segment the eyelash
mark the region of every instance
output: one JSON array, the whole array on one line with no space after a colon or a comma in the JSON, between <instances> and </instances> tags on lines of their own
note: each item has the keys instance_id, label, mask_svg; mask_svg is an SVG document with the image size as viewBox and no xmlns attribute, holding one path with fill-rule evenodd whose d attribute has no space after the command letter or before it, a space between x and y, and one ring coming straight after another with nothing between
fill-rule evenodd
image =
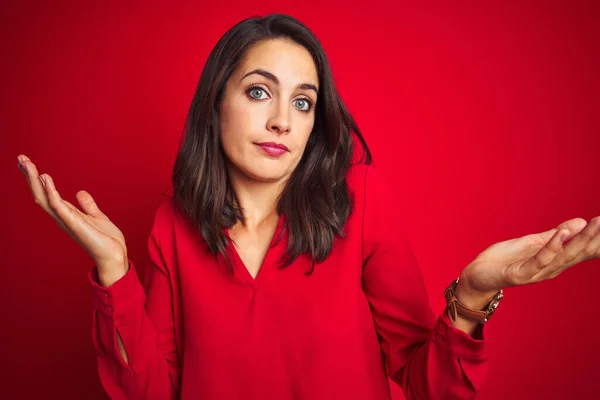
<instances>
[{"instance_id":1,"label":"eyelash","mask_svg":"<svg viewBox=\"0 0 600 400\"><path fill-rule=\"evenodd\" d=\"M268 94L267 90L263 87L258 85L254 85L252 86L246 90L246 94L250 100L256 101L260 101L264 99L257 99L251 96L251 94L252 90L256 90L257 89L262 91ZM295 100L301 100L307 102L308 106L308 109L304 110L300 109L298 110L304 113L307 113L311 111L313 107L313 103L310 99L305 97L302 97Z\"/></svg>"}]
</instances>

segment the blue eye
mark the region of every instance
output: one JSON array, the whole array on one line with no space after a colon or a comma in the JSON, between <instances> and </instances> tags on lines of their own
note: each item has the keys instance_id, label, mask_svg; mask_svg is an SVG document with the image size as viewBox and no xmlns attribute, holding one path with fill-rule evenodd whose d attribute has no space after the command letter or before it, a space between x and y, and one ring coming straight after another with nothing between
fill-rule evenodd
<instances>
[{"instance_id":1,"label":"blue eye","mask_svg":"<svg viewBox=\"0 0 600 400\"><path fill-rule=\"evenodd\" d=\"M252 100L264 100L269 98L269 94L268 94L267 90L260 86L253 86L246 90L247 96ZM296 108L303 112L309 112L312 108L312 101L307 98L299 98L295 100L294 99L293 103Z\"/></svg>"},{"instance_id":2,"label":"blue eye","mask_svg":"<svg viewBox=\"0 0 600 400\"><path fill-rule=\"evenodd\" d=\"M302 111L309 111L311 108L311 102L307 99L301 98L303 99L299 99L295 100L296 106L297 107Z\"/></svg>"},{"instance_id":3,"label":"blue eye","mask_svg":"<svg viewBox=\"0 0 600 400\"><path fill-rule=\"evenodd\" d=\"M266 94L266 92L263 88L255 86L253 87L251 87L247 92L248 95L253 99L259 100L264 98L262 94Z\"/></svg>"}]
</instances>

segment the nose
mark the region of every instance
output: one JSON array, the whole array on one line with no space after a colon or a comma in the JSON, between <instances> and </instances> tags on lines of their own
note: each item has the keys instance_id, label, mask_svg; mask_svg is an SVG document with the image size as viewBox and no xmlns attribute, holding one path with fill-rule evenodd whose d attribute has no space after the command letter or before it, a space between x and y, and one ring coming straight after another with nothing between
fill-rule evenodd
<instances>
[{"instance_id":1,"label":"nose","mask_svg":"<svg viewBox=\"0 0 600 400\"><path fill-rule=\"evenodd\" d=\"M269 119L267 128L271 131L280 134L289 133L291 129L290 118L290 108L286 101L281 101L277 102L273 102L273 109Z\"/></svg>"}]
</instances>

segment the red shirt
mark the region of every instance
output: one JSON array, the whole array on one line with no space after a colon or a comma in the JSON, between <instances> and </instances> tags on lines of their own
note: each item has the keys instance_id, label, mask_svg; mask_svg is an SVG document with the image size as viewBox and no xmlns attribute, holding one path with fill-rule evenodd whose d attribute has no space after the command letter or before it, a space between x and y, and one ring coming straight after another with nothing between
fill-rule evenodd
<instances>
[{"instance_id":1,"label":"red shirt","mask_svg":"<svg viewBox=\"0 0 600 400\"><path fill-rule=\"evenodd\" d=\"M285 249L287 234L276 244L274 239L256 279L252 278L230 242L229 246L234 262L234 274L230 273L223 256L214 257L198 232L178 214L174 213L173 199L165 199L158 208L148 240L149 261L142 286L132 262L126 275L108 288L98 285L96 266L89 273L94 311L93 340L97 352L99 375L106 392L114 399L301 400L363 399L390 400L388 376L402 387L407 399L472 399L487 373L487 353L483 336L478 340L453 327L442 309L436 317L431 309L422 274L410 247L392 191L380 173L371 166L359 164L351 166L347 181L354 195L354 207L345 227L346 238L335 238L333 250L325 262L316 265L312 275L304 275L311 267L309 255L301 256L285 269L274 265ZM123 361L117 346L116 331L120 333L129 358L129 365ZM281 215L275 238L282 229L285 216Z\"/></svg>"}]
</instances>

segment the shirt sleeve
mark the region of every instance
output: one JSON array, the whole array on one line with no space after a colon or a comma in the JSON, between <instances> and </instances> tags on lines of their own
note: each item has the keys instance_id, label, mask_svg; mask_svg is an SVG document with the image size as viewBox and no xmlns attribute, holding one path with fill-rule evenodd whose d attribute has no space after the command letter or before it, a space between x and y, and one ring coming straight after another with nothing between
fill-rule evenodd
<instances>
[{"instance_id":1,"label":"shirt sleeve","mask_svg":"<svg viewBox=\"0 0 600 400\"><path fill-rule=\"evenodd\" d=\"M405 231L398 202L386 181L377 170L369 166L365 175L365 188L363 222L363 288L369 302L386 365L389 377L401 387L407 400L420 399L473 399L487 376L487 352L482 326L477 334L477 339L454 327L443 309L436 317L431 308L423 277Z\"/></svg>"},{"instance_id":2,"label":"shirt sleeve","mask_svg":"<svg viewBox=\"0 0 600 400\"><path fill-rule=\"evenodd\" d=\"M179 390L181 365L176 346L172 309L172 291L169 276L159 244L158 233L158 216L156 216L148 241L149 260L143 286L140 281L133 263L129 259L129 270L123 277L107 288L99 284L97 266L92 267L88 275L91 288L93 312L93 327L92 338L97 354L97 363L100 380L107 394L113 399L175 399ZM119 332L128 357L129 364L122 359L117 343L117 332Z\"/></svg>"}]
</instances>

